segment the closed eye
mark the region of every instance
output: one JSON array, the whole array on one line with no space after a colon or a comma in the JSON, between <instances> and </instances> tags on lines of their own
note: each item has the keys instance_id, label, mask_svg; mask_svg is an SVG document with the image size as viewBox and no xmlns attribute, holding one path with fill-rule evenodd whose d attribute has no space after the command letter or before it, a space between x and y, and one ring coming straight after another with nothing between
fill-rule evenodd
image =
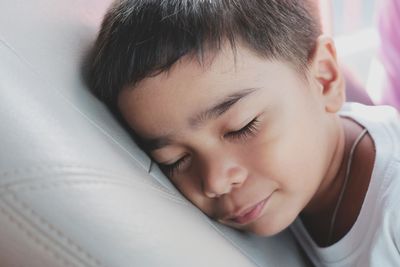
<instances>
[{"instance_id":1,"label":"closed eye","mask_svg":"<svg viewBox=\"0 0 400 267\"><path fill-rule=\"evenodd\" d=\"M169 164L167 164L159 163L161 169L165 172L168 177L170 177L176 173L177 172L183 169L188 162L190 158L190 156L189 155L185 155L173 163Z\"/></svg>"},{"instance_id":2,"label":"closed eye","mask_svg":"<svg viewBox=\"0 0 400 267\"><path fill-rule=\"evenodd\" d=\"M237 140L241 140L249 138L255 136L258 130L259 126L259 119L260 118L256 117L242 128L238 130L229 132L224 135L225 138L228 138ZM161 168L166 174L166 175L170 177L174 175L179 171L182 171L190 161L190 155L185 155L173 163L169 164L167 164L159 163L159 164Z\"/></svg>"},{"instance_id":3,"label":"closed eye","mask_svg":"<svg viewBox=\"0 0 400 267\"><path fill-rule=\"evenodd\" d=\"M259 122L258 117L256 117L250 122L242 128L236 131L232 131L225 134L224 137L234 139L246 139L250 137L252 137L256 134L258 130Z\"/></svg>"}]
</instances>

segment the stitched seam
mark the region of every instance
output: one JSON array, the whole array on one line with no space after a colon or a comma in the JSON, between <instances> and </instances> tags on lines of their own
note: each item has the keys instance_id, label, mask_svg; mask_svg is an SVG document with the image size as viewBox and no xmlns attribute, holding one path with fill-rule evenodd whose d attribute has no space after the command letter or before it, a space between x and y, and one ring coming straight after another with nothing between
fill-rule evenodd
<instances>
[{"instance_id":1,"label":"stitched seam","mask_svg":"<svg viewBox=\"0 0 400 267\"><path fill-rule=\"evenodd\" d=\"M20 230L28 236L34 243L38 245L53 257L57 260L61 262L64 266L70 266L74 267L76 265L74 265L66 259L61 256L58 252L51 249L48 245L43 242L36 236L27 228L24 227L22 223L17 220L12 214L7 211L4 207L0 206L0 213L1 213L5 214L6 218L12 223Z\"/></svg>"},{"instance_id":2,"label":"stitched seam","mask_svg":"<svg viewBox=\"0 0 400 267\"><path fill-rule=\"evenodd\" d=\"M123 178L136 183L140 183L152 186L153 187L168 194L175 196L177 196L177 194L158 184L152 183L145 179L135 180L131 178L121 174L121 175L108 172L104 170L88 167L81 165L63 165L61 164L59 165L37 166L33 167L29 167L21 169L16 169L11 171L3 172L0 177L8 177L18 175L29 175L30 178L35 175L46 174L55 174L54 171L63 171L67 170L71 171L72 170L77 169L81 171L92 171L92 173L86 172L81 174L97 175L115 177L119 178ZM9 186L12 184L20 183L13 181L13 183L4 184L4 182L2 186L0 183L0 188L4 186ZM77 174L71 172L68 174Z\"/></svg>"},{"instance_id":3,"label":"stitched seam","mask_svg":"<svg viewBox=\"0 0 400 267\"><path fill-rule=\"evenodd\" d=\"M89 261L96 266L103 266L100 262L99 260L95 259L92 255L85 251L78 245L76 244L69 238L40 216L34 211L28 207L29 206L19 199L13 194L12 193L11 197L14 203L29 213L28 217L36 219L36 220L42 227L44 226L50 231L57 235L56 236L62 240L66 241L68 248L72 248L73 249L84 258ZM64 247L61 243L61 245L57 242L53 242L55 243L62 247ZM49 239L51 239L51 236L48 236L45 231L44 234L46 234ZM8 204L12 207L12 205Z\"/></svg>"},{"instance_id":4,"label":"stitched seam","mask_svg":"<svg viewBox=\"0 0 400 267\"><path fill-rule=\"evenodd\" d=\"M129 183L118 182L114 181L109 181L87 180L80 180L78 181L58 181L46 182L40 185L35 184L33 185L18 185L19 188L9 187L9 190L15 192L30 192L43 190L55 188L65 186L80 186L99 185L103 186L107 185L124 186L133 186ZM185 206L189 206L189 204L181 199L170 195L169 193L165 193L165 191L160 191L153 187L146 187L144 188L154 190L162 194L163 197Z\"/></svg>"},{"instance_id":5,"label":"stitched seam","mask_svg":"<svg viewBox=\"0 0 400 267\"><path fill-rule=\"evenodd\" d=\"M183 202L182 198L170 192L156 186L150 183L144 183L140 181L130 180L123 181L119 180L109 180L111 181L104 180L100 180L97 178L109 179L113 177L99 173L78 173L80 174L72 173L63 173L61 174L53 174L55 175L64 176L75 175L73 176L87 175L96 176L96 178L91 178L91 180L87 178L83 179L81 177L78 181L64 180L47 180L50 178L38 180L31 180L36 176L31 175L29 180L6 184L0 187L4 189L12 189L16 191L27 191L23 188L31 187L31 190L37 190L35 184L42 183L41 187L45 187L49 188L52 186L50 184L55 184L51 187L61 186L65 184L70 184L70 185L82 183L100 183L116 185L133 186L133 185L137 186L138 185L158 192L170 197L175 200ZM62 179L71 179L71 177L67 177L65 178L59 178ZM77 177L73 179L78 179ZM14 189L19 188L21 189Z\"/></svg>"},{"instance_id":6,"label":"stitched seam","mask_svg":"<svg viewBox=\"0 0 400 267\"><path fill-rule=\"evenodd\" d=\"M70 172L66 173L66 172L61 173L49 172L44 172L23 176L19 176L17 181L11 181L7 183L3 183L0 188L8 188L20 186L24 187L24 184L29 184L34 182L37 183L39 182L46 183L46 180L50 177L43 178L42 175L65 176L93 176L107 178L115 178L119 179L113 182L116 184L131 184L129 183L139 184L139 185L152 187L154 190L177 197L176 194L170 193L172 192L167 191L163 188L161 188L156 185L149 182L137 181L133 180L121 181L121 176L114 176L102 173L78 172ZM31 180L35 178L37 179L35 181ZM25 178L25 180L22 179Z\"/></svg>"},{"instance_id":7,"label":"stitched seam","mask_svg":"<svg viewBox=\"0 0 400 267\"><path fill-rule=\"evenodd\" d=\"M84 118L92 125L96 128L107 137L114 143L123 151L128 154L129 157L141 166L146 170L148 170L148 166L141 162L122 145L120 144L118 140L111 135L104 129L94 121L91 119L76 106L66 97L62 94L60 90L56 86L55 90L51 91L56 93L69 105ZM34 68L34 67L27 59L23 57L9 44L3 39L0 39L0 42L7 48L24 64L36 75L37 75L39 79L47 85L51 87L51 85L48 80L44 78L42 74Z\"/></svg>"},{"instance_id":8,"label":"stitched seam","mask_svg":"<svg viewBox=\"0 0 400 267\"><path fill-rule=\"evenodd\" d=\"M2 172L0 175L2 177L6 177L12 175L18 174L35 171L47 169L55 169L74 168L83 168L89 170L103 171L106 172L107 170L95 167L91 167L86 165L78 164L67 164L59 163L53 164L41 163L41 165L32 166L28 167L14 169Z\"/></svg>"},{"instance_id":9,"label":"stitched seam","mask_svg":"<svg viewBox=\"0 0 400 267\"><path fill-rule=\"evenodd\" d=\"M61 169L59 170L68 169L74 169L72 168L90 170L103 172L113 174L113 173L108 170L90 166L79 164L72 164L54 163L56 164L41 163L41 165L32 166L21 168L14 169L6 171L0 173L0 177L5 177L14 175L18 174L22 174L29 173L37 171L41 171L49 169L51 170L56 169Z\"/></svg>"}]
</instances>

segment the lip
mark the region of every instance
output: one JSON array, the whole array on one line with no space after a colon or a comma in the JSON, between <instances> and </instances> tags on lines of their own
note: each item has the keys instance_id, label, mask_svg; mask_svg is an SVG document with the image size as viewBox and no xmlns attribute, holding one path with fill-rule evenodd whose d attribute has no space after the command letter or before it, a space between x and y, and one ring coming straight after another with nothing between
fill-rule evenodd
<instances>
[{"instance_id":1,"label":"lip","mask_svg":"<svg viewBox=\"0 0 400 267\"><path fill-rule=\"evenodd\" d=\"M272 194L265 199L255 204L250 207L243 210L239 212L234 215L227 217L226 221L230 221L236 224L240 224L242 225L250 223L252 221L256 220L260 215L266 203L269 199Z\"/></svg>"}]
</instances>

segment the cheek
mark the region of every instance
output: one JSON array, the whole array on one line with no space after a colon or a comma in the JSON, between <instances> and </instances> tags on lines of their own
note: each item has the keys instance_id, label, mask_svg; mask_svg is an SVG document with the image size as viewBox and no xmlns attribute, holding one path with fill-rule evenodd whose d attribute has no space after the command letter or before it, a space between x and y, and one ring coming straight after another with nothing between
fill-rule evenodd
<instances>
[{"instance_id":1,"label":"cheek","mask_svg":"<svg viewBox=\"0 0 400 267\"><path fill-rule=\"evenodd\" d=\"M317 146L318 140L316 140L317 136L303 135L298 131L288 129L285 131L276 131L275 134L269 133L259 137L249 150L251 151L248 164L252 166L253 171L257 175L276 182L277 186L288 191L295 191L304 190L307 186L310 190L315 186L309 186L318 182L321 171L318 170L321 160L321 146Z\"/></svg>"},{"instance_id":2,"label":"cheek","mask_svg":"<svg viewBox=\"0 0 400 267\"><path fill-rule=\"evenodd\" d=\"M209 216L213 216L211 204L211 201L204 196L201 191L201 187L199 173L195 176L192 174L189 174L179 177L171 179L172 182L179 191L191 202Z\"/></svg>"},{"instance_id":3,"label":"cheek","mask_svg":"<svg viewBox=\"0 0 400 267\"><path fill-rule=\"evenodd\" d=\"M188 198L191 202L194 197L195 199L198 194L198 190L197 187L195 183L193 183L193 177L189 177L184 175L180 175L179 177L170 178L170 179L177 189L187 198Z\"/></svg>"}]
</instances>

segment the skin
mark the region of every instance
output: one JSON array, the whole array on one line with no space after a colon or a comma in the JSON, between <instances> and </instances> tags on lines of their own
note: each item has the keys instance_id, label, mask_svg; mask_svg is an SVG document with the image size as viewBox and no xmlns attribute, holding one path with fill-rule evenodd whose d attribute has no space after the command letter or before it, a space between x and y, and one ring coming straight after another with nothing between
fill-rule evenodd
<instances>
[{"instance_id":1,"label":"skin","mask_svg":"<svg viewBox=\"0 0 400 267\"><path fill-rule=\"evenodd\" d=\"M230 47L226 46L220 51L206 55L206 61L202 64L192 57L185 56L168 71L143 80L133 88L126 87L119 95L118 104L121 114L146 145L152 158L159 163L176 187L193 203L207 215L228 226L266 236L274 235L289 226L300 213L304 218L305 224L316 241L323 246L323 241L317 238L326 232L330 214L335 206L344 176L344 161L353 142L362 129L357 123L336 114L344 102L344 82L337 65L335 50L331 39L321 36L318 41L305 78L287 62L264 59L242 46L238 45L236 59ZM267 199L259 217L245 224L235 223L230 218L266 199ZM204 112L226 100L232 100L237 96L241 97L211 112ZM353 220L340 233L336 234L336 239L350 228L357 216L353 216ZM372 140L369 144L359 144L367 151L373 150ZM368 186L357 197L362 199ZM363 201L353 212L357 215ZM351 174L356 177L360 176L355 169ZM364 158L360 157L356 160L361 163ZM341 214L349 212L341 208ZM172 171L171 164L176 166ZM339 223L344 221L338 217ZM354 201L350 198L345 201Z\"/></svg>"}]
</instances>

